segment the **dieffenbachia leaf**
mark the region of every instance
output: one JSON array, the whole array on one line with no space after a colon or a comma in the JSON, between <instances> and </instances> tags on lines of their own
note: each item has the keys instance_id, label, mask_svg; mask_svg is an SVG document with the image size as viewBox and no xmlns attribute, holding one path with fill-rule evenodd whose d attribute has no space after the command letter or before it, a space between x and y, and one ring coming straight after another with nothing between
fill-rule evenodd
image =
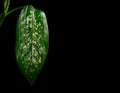
<instances>
[{"instance_id":1,"label":"dieffenbachia leaf","mask_svg":"<svg viewBox=\"0 0 120 93\"><path fill-rule=\"evenodd\" d=\"M29 5L28 5L24 7L21 12L18 19L16 31L16 57L18 65L21 71L25 77L30 83L32 85L34 83L38 76L43 66L48 52L49 40L48 27L46 17L44 12L40 10L35 9L33 6Z\"/></svg>"}]
</instances>

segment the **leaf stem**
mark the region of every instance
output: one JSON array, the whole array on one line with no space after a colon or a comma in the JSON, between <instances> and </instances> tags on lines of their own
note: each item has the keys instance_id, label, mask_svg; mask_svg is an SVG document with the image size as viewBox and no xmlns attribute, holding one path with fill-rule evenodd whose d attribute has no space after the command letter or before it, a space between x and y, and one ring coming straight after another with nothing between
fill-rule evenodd
<instances>
[{"instance_id":1,"label":"leaf stem","mask_svg":"<svg viewBox=\"0 0 120 93\"><path fill-rule=\"evenodd\" d=\"M4 10L5 14L6 14L9 8L10 2L10 0L6 0L2 1L4 2Z\"/></svg>"},{"instance_id":2,"label":"leaf stem","mask_svg":"<svg viewBox=\"0 0 120 93\"><path fill-rule=\"evenodd\" d=\"M22 7L18 7L10 11L6 14L6 16L19 9L21 9L25 6L20 6Z\"/></svg>"}]
</instances>

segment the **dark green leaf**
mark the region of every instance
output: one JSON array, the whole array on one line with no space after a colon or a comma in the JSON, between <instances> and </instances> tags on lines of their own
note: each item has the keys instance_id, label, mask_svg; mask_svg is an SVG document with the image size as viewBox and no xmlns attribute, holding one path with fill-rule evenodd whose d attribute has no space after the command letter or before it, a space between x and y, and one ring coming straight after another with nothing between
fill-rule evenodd
<instances>
[{"instance_id":1,"label":"dark green leaf","mask_svg":"<svg viewBox=\"0 0 120 93\"><path fill-rule=\"evenodd\" d=\"M26 5L22 10L19 17L17 25L16 38L16 56L17 62L19 66L20 69L25 77L30 83L32 85L37 78L41 70L46 58L48 50L48 41L49 43L48 29L46 17L44 12L40 10L35 9L33 6L29 5Z\"/></svg>"}]
</instances>

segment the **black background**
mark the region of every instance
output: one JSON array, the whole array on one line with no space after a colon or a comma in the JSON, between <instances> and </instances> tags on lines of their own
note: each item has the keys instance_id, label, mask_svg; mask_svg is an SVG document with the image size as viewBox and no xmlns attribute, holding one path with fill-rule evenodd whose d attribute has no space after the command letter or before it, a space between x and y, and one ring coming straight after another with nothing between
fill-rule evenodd
<instances>
[{"instance_id":1,"label":"black background","mask_svg":"<svg viewBox=\"0 0 120 93\"><path fill-rule=\"evenodd\" d=\"M2 86L0 89L2 92L2 88L6 93L6 91L18 93L18 92L25 93L23 92L29 93L27 92L36 93L45 93L61 91L64 89L66 89L66 86L65 86L69 81L67 77L66 76L70 71L69 72L67 67L66 69L66 65L68 61L68 60L65 59L67 54L66 55L67 48L68 47L64 47L66 43L67 43L64 39L65 33L67 33L68 32L65 27L66 27L66 21L67 19L64 13L64 12L67 7L67 5L65 9L62 4L65 2L60 3L62 2L59 1L45 0L11 0L9 10L11 10L17 7L22 6L29 4L33 5L36 8L41 10L45 12L47 18L49 31L50 41L48 56L47 55L46 61L42 70L38 78L32 87L30 86L28 82L21 73L17 65L16 59L15 56L15 41L16 35L15 37L16 31L16 25L19 14L21 10L21 9L14 12L7 16L1 28L0 29L0 72L0 83ZM67 71L64 70L67 69ZM63 42L64 40L64 44ZM62 83L62 87L61 85Z\"/></svg>"},{"instance_id":2,"label":"black background","mask_svg":"<svg viewBox=\"0 0 120 93\"><path fill-rule=\"evenodd\" d=\"M105 72L106 63L107 59L107 53L109 53L109 47L106 46L109 38L106 39L108 26L107 24L109 17L106 12L109 9L105 8L106 3L101 6L100 2L89 2L86 1L82 2L76 2L76 0L72 1L72 0L68 2L63 0L26 0L11 0L9 11L17 7L29 4L33 5L36 8L44 11L46 14L49 29L50 43L48 55L44 66L38 78L31 88L27 80L23 76L17 66L15 56L15 40L16 24L19 14L21 10L17 10L17 11L7 16L0 30L0 84L2 85L1 89L6 88L6 91L9 87L11 92L21 92L42 93L46 93L55 92L55 93L73 91L73 93L77 93L77 89L80 90L89 91L97 89L100 90L106 88L107 83L107 79L105 76L107 72Z\"/></svg>"}]
</instances>

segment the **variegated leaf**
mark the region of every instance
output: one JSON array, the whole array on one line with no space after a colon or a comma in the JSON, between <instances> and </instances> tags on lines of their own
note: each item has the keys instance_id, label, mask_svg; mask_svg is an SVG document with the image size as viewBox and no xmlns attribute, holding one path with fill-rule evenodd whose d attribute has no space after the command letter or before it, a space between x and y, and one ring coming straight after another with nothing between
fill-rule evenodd
<instances>
[{"instance_id":1,"label":"variegated leaf","mask_svg":"<svg viewBox=\"0 0 120 93\"><path fill-rule=\"evenodd\" d=\"M28 5L24 7L21 12L18 19L16 33L16 56L17 62L19 66L20 69L25 77L30 83L32 85L34 83L38 76L41 70L46 58L48 51L49 40L48 27L46 17L44 12L40 10L35 9L33 6L29 5Z\"/></svg>"}]
</instances>

